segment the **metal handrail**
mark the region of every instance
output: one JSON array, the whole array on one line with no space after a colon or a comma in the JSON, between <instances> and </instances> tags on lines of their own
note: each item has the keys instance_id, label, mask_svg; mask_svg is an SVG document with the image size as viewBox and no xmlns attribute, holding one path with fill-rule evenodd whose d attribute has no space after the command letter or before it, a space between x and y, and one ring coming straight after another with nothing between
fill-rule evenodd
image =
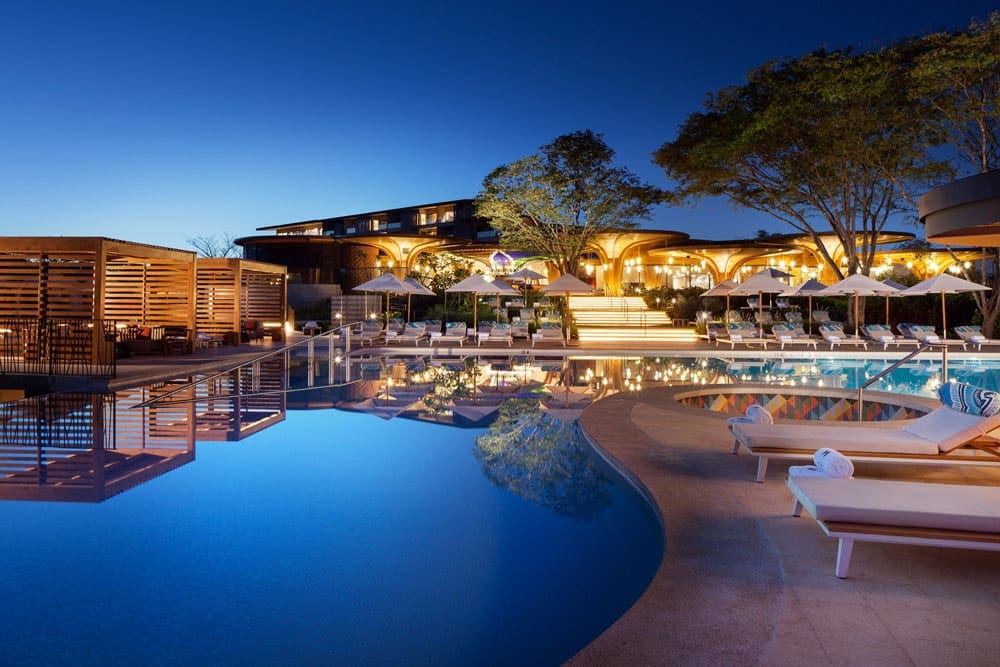
<instances>
[{"instance_id":1,"label":"metal handrail","mask_svg":"<svg viewBox=\"0 0 1000 667\"><path fill-rule=\"evenodd\" d=\"M142 408L161 401L185 390L193 384L200 384L256 364L263 360L280 354L285 355L291 350L303 346L309 347L314 346L317 338L328 338L332 348L332 340L335 336L339 338L341 331L346 329L348 333L346 340L345 356L350 354L350 329L362 321L358 321L345 325L340 325L324 333L304 339L277 349L268 351L256 356L249 360L209 375L194 382L189 383L158 396L133 406L135 408Z\"/></svg>"},{"instance_id":2,"label":"metal handrail","mask_svg":"<svg viewBox=\"0 0 1000 667\"><path fill-rule=\"evenodd\" d=\"M921 341L920 345L915 349L861 384L858 388L858 397L857 401L858 417L858 421L863 421L863 398L864 390L898 368L903 364L919 355L925 351L937 347L937 344L925 341ZM941 345L943 358L942 359L942 381L947 383L947 345Z\"/></svg>"}]
</instances>

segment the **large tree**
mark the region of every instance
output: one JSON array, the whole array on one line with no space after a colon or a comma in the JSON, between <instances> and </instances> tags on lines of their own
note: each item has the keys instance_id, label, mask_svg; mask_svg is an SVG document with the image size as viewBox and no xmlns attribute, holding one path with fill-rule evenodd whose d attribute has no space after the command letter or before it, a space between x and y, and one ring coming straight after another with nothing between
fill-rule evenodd
<instances>
[{"instance_id":1,"label":"large tree","mask_svg":"<svg viewBox=\"0 0 1000 667\"><path fill-rule=\"evenodd\" d=\"M676 184L673 194L684 201L705 196L722 196L740 206L764 212L813 238L826 264L837 276L870 271L879 239L887 224L905 208L909 193L940 177L948 166L929 157L927 146L934 138L913 114L904 86L911 45L901 44L894 48L858 54L849 50L817 51L798 58L768 63L750 72L744 85L728 87L709 96L702 111L691 114L683 123L676 138L663 144L654 154L654 160ZM829 254L819 236L833 231L849 259L845 271Z\"/></svg>"},{"instance_id":2,"label":"large tree","mask_svg":"<svg viewBox=\"0 0 1000 667\"><path fill-rule=\"evenodd\" d=\"M649 218L653 205L661 201L664 193L656 187L641 183L638 177L625 168L613 166L614 151L604 142L603 135L584 130L564 135L541 147L539 152L512 163L497 167L484 179L483 190L476 198L476 214L486 219L500 232L500 245L507 249L527 251L544 256L564 273L578 273L580 259L598 234L636 229L638 219Z\"/></svg>"},{"instance_id":3,"label":"large tree","mask_svg":"<svg viewBox=\"0 0 1000 667\"><path fill-rule=\"evenodd\" d=\"M911 78L910 91L914 102L924 110L922 117L945 137L947 144L954 150L957 170L961 173L983 173L1000 168L1000 13L995 12L984 21L974 20L966 31L934 33L920 39L922 51L915 60ZM987 274L988 261L979 262L978 275L966 276L994 288L988 292L974 292L973 296L983 317L983 331L992 336L1000 311L1000 260L1000 248L991 248L993 274Z\"/></svg>"}]
</instances>

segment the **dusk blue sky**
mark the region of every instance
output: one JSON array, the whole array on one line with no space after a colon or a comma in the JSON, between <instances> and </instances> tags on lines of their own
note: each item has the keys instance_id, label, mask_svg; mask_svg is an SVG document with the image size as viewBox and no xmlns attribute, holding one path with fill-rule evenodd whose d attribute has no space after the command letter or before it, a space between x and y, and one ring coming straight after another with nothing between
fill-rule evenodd
<instances>
[{"instance_id":1,"label":"dusk blue sky","mask_svg":"<svg viewBox=\"0 0 1000 667\"><path fill-rule=\"evenodd\" d=\"M820 46L874 48L890 40L940 29L966 27L972 17L984 18L995 4L962 0L803 2L430 2L44 2L5 3L0 20L0 231L5 235L100 235L186 249L185 237L253 234L256 227L475 196L490 169L530 154L558 135L587 128L604 134L618 161L654 185L669 185L650 156L704 100L707 93L743 81L748 70L768 60L803 54ZM754 236L755 230L790 231L783 224L717 200L688 208L659 208L645 227L677 230L712 239Z\"/></svg>"}]
</instances>

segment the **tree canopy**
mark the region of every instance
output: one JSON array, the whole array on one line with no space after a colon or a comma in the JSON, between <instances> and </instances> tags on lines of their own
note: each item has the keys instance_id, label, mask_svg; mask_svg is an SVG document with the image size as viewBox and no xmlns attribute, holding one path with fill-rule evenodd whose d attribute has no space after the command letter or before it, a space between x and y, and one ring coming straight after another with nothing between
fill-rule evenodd
<instances>
[{"instance_id":1,"label":"tree canopy","mask_svg":"<svg viewBox=\"0 0 1000 667\"><path fill-rule=\"evenodd\" d=\"M905 209L909 194L941 179L949 167L926 150L936 137L914 113L904 85L914 44L905 44L861 55L848 50L816 51L799 58L767 63L751 71L745 85L728 87L708 96L703 110L689 115L675 139L664 143L654 154L654 160L677 185L671 193L680 200L720 195L740 206L764 212L813 237L827 265L841 278L846 274L828 253L819 235L833 231L847 254L846 273L869 272L880 235L894 215Z\"/></svg>"},{"instance_id":2,"label":"tree canopy","mask_svg":"<svg viewBox=\"0 0 1000 667\"><path fill-rule=\"evenodd\" d=\"M1000 168L1000 12L994 12L985 21L973 20L966 31L932 33L920 39L920 51L914 61L909 90L913 104L923 110L921 116L933 130L938 132L953 153L956 170L962 174L983 173ZM992 248L992 276L986 270L989 263L984 260L978 264L978 275L965 276L992 287L991 292L973 292L973 297L983 317L982 329L988 335L992 335L1000 310L1000 252L1000 248Z\"/></svg>"},{"instance_id":3,"label":"tree canopy","mask_svg":"<svg viewBox=\"0 0 1000 667\"><path fill-rule=\"evenodd\" d=\"M640 182L639 178L627 169L613 166L614 151L604 142L603 135L584 130L560 136L540 148L539 152L509 164L498 166L483 181L483 191L476 197L476 212L500 232L500 245L506 249L522 250L545 256L564 273L578 272L580 259L598 234L636 229L639 219L648 219L653 206L662 200L664 193L658 188Z\"/></svg>"}]
</instances>

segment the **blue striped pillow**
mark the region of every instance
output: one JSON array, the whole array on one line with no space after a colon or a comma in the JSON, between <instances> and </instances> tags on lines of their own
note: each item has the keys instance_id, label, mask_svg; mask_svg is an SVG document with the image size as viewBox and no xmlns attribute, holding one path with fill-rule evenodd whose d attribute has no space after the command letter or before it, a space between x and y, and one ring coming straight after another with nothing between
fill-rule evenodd
<instances>
[{"instance_id":1,"label":"blue striped pillow","mask_svg":"<svg viewBox=\"0 0 1000 667\"><path fill-rule=\"evenodd\" d=\"M987 417L992 416L1000 412L1000 393L984 389L970 384L955 382L950 382L942 385L938 391L940 399L943 403L957 410L971 414Z\"/></svg>"}]
</instances>

